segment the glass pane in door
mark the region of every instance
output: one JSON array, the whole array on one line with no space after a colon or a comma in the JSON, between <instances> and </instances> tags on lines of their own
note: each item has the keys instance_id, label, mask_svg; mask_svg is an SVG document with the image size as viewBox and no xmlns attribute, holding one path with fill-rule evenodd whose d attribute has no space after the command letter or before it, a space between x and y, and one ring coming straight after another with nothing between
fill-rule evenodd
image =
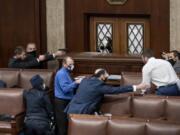
<instances>
[{"instance_id":1,"label":"glass pane in door","mask_svg":"<svg viewBox=\"0 0 180 135\"><path fill-rule=\"evenodd\" d=\"M142 24L127 24L127 31L128 29L127 35L128 33L127 37L128 39L126 40L128 40L127 44L128 42L128 48L127 46L128 50L127 49L128 53L128 54L133 55L139 55L143 52L144 44L144 25Z\"/></svg>"},{"instance_id":2,"label":"glass pane in door","mask_svg":"<svg viewBox=\"0 0 180 135\"><path fill-rule=\"evenodd\" d=\"M105 23L96 23L96 34L97 32L96 36L97 34L96 49L97 51L103 53L112 53L113 49L112 43L113 39L113 24L111 23L107 23L103 22Z\"/></svg>"}]
</instances>

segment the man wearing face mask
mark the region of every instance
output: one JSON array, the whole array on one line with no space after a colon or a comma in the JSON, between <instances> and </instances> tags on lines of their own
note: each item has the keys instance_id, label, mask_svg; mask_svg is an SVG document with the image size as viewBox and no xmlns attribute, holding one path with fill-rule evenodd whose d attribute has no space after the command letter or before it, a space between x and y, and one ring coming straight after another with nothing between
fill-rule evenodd
<instances>
[{"instance_id":1,"label":"man wearing face mask","mask_svg":"<svg viewBox=\"0 0 180 135\"><path fill-rule=\"evenodd\" d=\"M27 60L26 57L25 51L23 47L22 46L18 46L18 48L17 46L14 52L14 56L11 58L10 59L8 63L8 68L21 68L25 69L30 68L34 68L38 66L39 66L40 62L43 61L44 61L45 57L42 55L40 55L36 58L32 58L31 60Z\"/></svg>"},{"instance_id":2,"label":"man wearing face mask","mask_svg":"<svg viewBox=\"0 0 180 135\"><path fill-rule=\"evenodd\" d=\"M149 48L142 53L142 59L145 64L143 67L142 72L143 83L145 83L148 87L146 88L150 88L151 87L151 83L155 85L157 88L156 92L155 93L156 95L171 96L180 96L180 81L175 72L173 68L170 63L166 61L161 59L157 59L154 57L154 53Z\"/></svg>"},{"instance_id":3,"label":"man wearing face mask","mask_svg":"<svg viewBox=\"0 0 180 135\"><path fill-rule=\"evenodd\" d=\"M81 79L77 80L73 82L70 76L70 70L71 72L74 68L74 62L72 58L70 57L65 57L63 60L62 64L62 68L58 71L55 77L55 112L57 128L57 135L67 135L67 117L65 112L64 114L64 110L65 108L72 98L74 93L74 89L77 88L78 85L81 81Z\"/></svg>"},{"instance_id":4,"label":"man wearing face mask","mask_svg":"<svg viewBox=\"0 0 180 135\"><path fill-rule=\"evenodd\" d=\"M47 87L45 87L43 79L38 75L34 75L30 80L32 87L33 88L29 90L25 90L23 93L23 98L25 99L26 107L25 127L25 135L53 135L50 128L50 122L53 118L53 111L49 96L47 95L46 90L48 90Z\"/></svg>"},{"instance_id":5,"label":"man wearing face mask","mask_svg":"<svg viewBox=\"0 0 180 135\"><path fill-rule=\"evenodd\" d=\"M93 77L91 78L84 78L80 84L77 90L77 92L76 94L68 105L65 109L64 112L66 112L68 114L93 114L96 112L98 112L103 98L104 94L114 94L126 92L131 92L142 89L146 88L146 85L144 84L133 86L119 86L115 87L109 86L106 85L105 82L107 80L108 74L105 69L97 69L95 72Z\"/></svg>"},{"instance_id":6,"label":"man wearing face mask","mask_svg":"<svg viewBox=\"0 0 180 135\"><path fill-rule=\"evenodd\" d=\"M26 47L26 60L30 61L31 60L35 58L38 58L39 57L39 53L38 55L36 45L35 43L28 43ZM52 54L48 54L48 53L44 55L42 55L46 58L44 60L40 62L38 66L32 68L38 68L36 69L41 68L41 66L42 62L46 62L52 60L54 60L56 57L61 56L66 53L63 51L58 51Z\"/></svg>"},{"instance_id":7,"label":"man wearing face mask","mask_svg":"<svg viewBox=\"0 0 180 135\"><path fill-rule=\"evenodd\" d=\"M180 74L180 59L179 52L176 50L174 50L170 52L172 58L175 64L173 65L174 71L175 69L176 74Z\"/></svg>"}]
</instances>

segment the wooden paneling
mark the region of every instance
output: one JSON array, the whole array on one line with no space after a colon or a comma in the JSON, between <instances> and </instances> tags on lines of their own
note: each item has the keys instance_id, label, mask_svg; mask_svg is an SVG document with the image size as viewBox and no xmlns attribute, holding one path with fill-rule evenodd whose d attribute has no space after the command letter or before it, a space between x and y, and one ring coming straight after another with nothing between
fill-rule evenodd
<instances>
[{"instance_id":1,"label":"wooden paneling","mask_svg":"<svg viewBox=\"0 0 180 135\"><path fill-rule=\"evenodd\" d=\"M169 39L169 23L170 19L169 15L170 9L169 4L169 0L129 0L123 5L111 5L105 0L65 0L66 24L66 44L67 48L72 52L75 51L89 51L89 35L88 31L89 23L88 23L90 16L99 16L104 17L108 16L112 17L116 16L121 17L145 17L149 19L150 21L150 48L152 48L155 53L156 56L160 56L160 52L163 50L168 51L170 42Z\"/></svg>"},{"instance_id":2,"label":"wooden paneling","mask_svg":"<svg viewBox=\"0 0 180 135\"><path fill-rule=\"evenodd\" d=\"M150 30L149 19L145 18L140 18L142 19L136 18L120 18L116 17L112 18L106 17L107 18L97 17L91 17L90 20L90 51L92 52L96 52L97 50L97 41L100 34L97 34L97 24L101 23L102 24L106 23L107 24L111 24L112 26L112 39L113 53L124 55L128 55L128 39L129 39L127 26L129 25L127 24L139 24L143 25L143 45L143 49L151 48L150 47Z\"/></svg>"},{"instance_id":3,"label":"wooden paneling","mask_svg":"<svg viewBox=\"0 0 180 135\"><path fill-rule=\"evenodd\" d=\"M1 0L0 3L0 59L1 57L0 67L7 67L8 61L10 57L12 57L15 47L21 45L25 47L28 42L35 42L37 45L38 50L40 50L45 51L46 49L46 14L45 10L46 6L45 4L46 0L20 0L16 1L12 0Z\"/></svg>"},{"instance_id":4,"label":"wooden paneling","mask_svg":"<svg viewBox=\"0 0 180 135\"><path fill-rule=\"evenodd\" d=\"M152 6L151 13L152 11L151 22L151 48L155 51L156 55L160 56L160 52L164 51L169 51L170 45L170 4L169 0L151 0L152 2Z\"/></svg>"},{"instance_id":5,"label":"wooden paneling","mask_svg":"<svg viewBox=\"0 0 180 135\"><path fill-rule=\"evenodd\" d=\"M74 60L75 64L75 68L73 71L74 74L93 74L96 68L104 68L111 74L121 74L122 71L135 72L141 72L141 71L143 64L143 63L140 57L135 57L131 56L131 57L124 56L113 54L104 54L93 52L84 52L80 53L71 53L67 54L67 56L71 56ZM60 67L61 67L62 63L62 57L58 59Z\"/></svg>"}]
</instances>

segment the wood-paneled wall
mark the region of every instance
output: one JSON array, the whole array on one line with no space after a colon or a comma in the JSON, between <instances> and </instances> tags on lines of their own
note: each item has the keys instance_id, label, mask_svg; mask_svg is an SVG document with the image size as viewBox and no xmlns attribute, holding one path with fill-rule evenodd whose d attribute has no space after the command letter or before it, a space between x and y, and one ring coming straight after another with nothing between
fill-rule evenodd
<instances>
[{"instance_id":1,"label":"wood-paneled wall","mask_svg":"<svg viewBox=\"0 0 180 135\"><path fill-rule=\"evenodd\" d=\"M41 53L46 51L46 1L44 0L17 0L19 1L13 0L1 0L0 3L0 67L7 67L8 62L9 58L13 56L13 52L16 46L20 46L20 45L25 47L28 42L35 42L37 45L38 51L39 49Z\"/></svg>"},{"instance_id":2,"label":"wood-paneled wall","mask_svg":"<svg viewBox=\"0 0 180 135\"><path fill-rule=\"evenodd\" d=\"M73 52L78 51L89 51L89 31L88 27L89 23L89 17L92 16L102 16L135 17L144 17L149 18L150 22L150 48L154 51L156 56L160 56L160 52L169 50L170 43L169 26L170 28L169 21L170 8L169 5L169 0L128 0L126 4L122 5L111 5L105 0L65 0L65 7L66 15L65 13L66 24L66 45L69 51Z\"/></svg>"},{"instance_id":3,"label":"wood-paneled wall","mask_svg":"<svg viewBox=\"0 0 180 135\"><path fill-rule=\"evenodd\" d=\"M103 54L96 52L80 52L82 53L77 52L75 53L69 53L65 55L67 56L71 56L74 60L75 67L73 71L73 75L93 74L95 70L99 68L103 68L107 70L109 74L116 74L120 75L122 71L123 72L141 72L141 70L144 64L141 59L141 57L133 56L123 56L116 54ZM59 57L58 59L60 68L61 68L62 64L63 57Z\"/></svg>"}]
</instances>

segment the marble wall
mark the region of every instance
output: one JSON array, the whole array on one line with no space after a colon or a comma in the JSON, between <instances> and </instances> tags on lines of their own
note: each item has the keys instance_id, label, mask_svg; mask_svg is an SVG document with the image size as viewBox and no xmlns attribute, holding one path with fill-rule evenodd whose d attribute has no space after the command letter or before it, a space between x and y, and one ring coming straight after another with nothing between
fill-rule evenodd
<instances>
[{"instance_id":1,"label":"marble wall","mask_svg":"<svg viewBox=\"0 0 180 135\"><path fill-rule=\"evenodd\" d=\"M58 50L60 48L64 48L65 46L65 30L64 11L64 0L46 0L46 5L47 23L47 48L49 52L54 52ZM48 62L48 68L58 68L58 62L56 61L50 61L52 62Z\"/></svg>"},{"instance_id":2,"label":"marble wall","mask_svg":"<svg viewBox=\"0 0 180 135\"><path fill-rule=\"evenodd\" d=\"M179 51L180 51L180 0L170 0L170 50L174 50L175 49Z\"/></svg>"},{"instance_id":3,"label":"marble wall","mask_svg":"<svg viewBox=\"0 0 180 135\"><path fill-rule=\"evenodd\" d=\"M65 46L65 22L64 18L65 14L64 7L64 1L66 0L46 0L47 4L47 46L49 52L53 52L57 50L59 48L64 48ZM176 49L180 51L180 0L170 0L170 50L172 50ZM56 68L58 67L58 63L55 61L49 63L49 68Z\"/></svg>"}]
</instances>

